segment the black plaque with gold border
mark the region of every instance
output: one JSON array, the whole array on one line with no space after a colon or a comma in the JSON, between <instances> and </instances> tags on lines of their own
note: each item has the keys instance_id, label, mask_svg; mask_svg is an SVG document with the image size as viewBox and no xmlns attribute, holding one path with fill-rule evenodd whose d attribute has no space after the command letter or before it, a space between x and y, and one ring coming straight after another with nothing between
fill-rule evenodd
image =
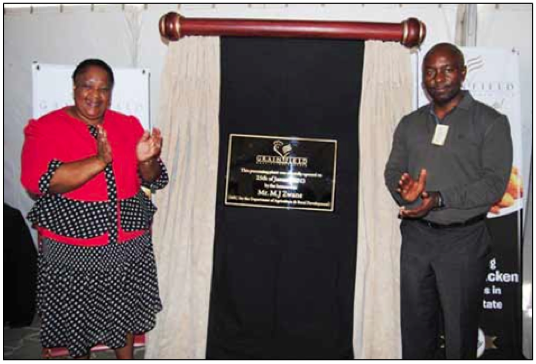
<instances>
[{"instance_id":1,"label":"black plaque with gold border","mask_svg":"<svg viewBox=\"0 0 536 364\"><path fill-rule=\"evenodd\" d=\"M233 206L312 210L330 212L334 211L337 152L337 141L329 139L318 139L294 137L230 134L229 139L226 179L225 205Z\"/></svg>"}]
</instances>

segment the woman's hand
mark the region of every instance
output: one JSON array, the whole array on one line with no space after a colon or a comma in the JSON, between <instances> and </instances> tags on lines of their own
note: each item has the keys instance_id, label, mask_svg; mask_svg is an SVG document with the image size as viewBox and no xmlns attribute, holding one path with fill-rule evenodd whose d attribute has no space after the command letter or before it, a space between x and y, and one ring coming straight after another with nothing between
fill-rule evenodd
<instances>
[{"instance_id":1,"label":"woman's hand","mask_svg":"<svg viewBox=\"0 0 536 364\"><path fill-rule=\"evenodd\" d=\"M148 131L145 131L137 145L136 150L139 171L144 181L153 182L160 176L161 170L160 164L156 162L161 152L162 142L162 138L160 130L154 127L151 135Z\"/></svg>"},{"instance_id":2,"label":"woman's hand","mask_svg":"<svg viewBox=\"0 0 536 364\"><path fill-rule=\"evenodd\" d=\"M105 166L110 163L111 163L113 159L112 154L112 150L109 141L108 141L106 132L101 125L97 125L98 132L97 141L97 158L104 163Z\"/></svg>"},{"instance_id":3,"label":"woman's hand","mask_svg":"<svg viewBox=\"0 0 536 364\"><path fill-rule=\"evenodd\" d=\"M408 202L413 202L424 192L426 185L427 172L425 169L421 169L418 180L414 180L408 173L404 173L401 177L399 181L399 187L397 190L403 199Z\"/></svg>"},{"instance_id":4,"label":"woman's hand","mask_svg":"<svg viewBox=\"0 0 536 364\"><path fill-rule=\"evenodd\" d=\"M157 128L153 128L152 134L147 131L145 131L138 143L136 148L136 152L137 158L139 163L145 163L153 159L157 159L161 152L162 142L162 138L160 130Z\"/></svg>"},{"instance_id":5,"label":"woman's hand","mask_svg":"<svg viewBox=\"0 0 536 364\"><path fill-rule=\"evenodd\" d=\"M112 162L112 150L105 130L101 125L97 125L98 134L97 137L97 154L91 157L76 161L64 163L56 170L50 182L49 188L49 192L53 194L70 192L80 187L87 182L103 171L108 164Z\"/></svg>"}]
</instances>

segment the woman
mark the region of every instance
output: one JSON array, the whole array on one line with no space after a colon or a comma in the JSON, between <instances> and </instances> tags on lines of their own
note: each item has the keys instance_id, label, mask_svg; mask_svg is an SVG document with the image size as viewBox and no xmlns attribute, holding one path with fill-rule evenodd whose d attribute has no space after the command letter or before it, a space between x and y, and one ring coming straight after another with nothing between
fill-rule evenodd
<instances>
[{"instance_id":1,"label":"woman","mask_svg":"<svg viewBox=\"0 0 536 364\"><path fill-rule=\"evenodd\" d=\"M162 142L160 131L154 127L152 134L144 130L136 118L109 110L114 82L113 72L109 66L101 60L90 59L80 62L73 74L74 105L54 111L36 120L31 120L25 129L25 140L22 153L22 184L37 201L27 217L37 228L41 239L39 256L38 307L42 322L41 341L43 347L67 347L72 357L88 358L90 347L102 343L115 350L117 358L133 358L133 335L151 330L155 324L155 316L162 308L159 296L150 229L155 208L142 190L141 185L153 190L163 188L167 183L167 172L159 158Z\"/></svg>"}]
</instances>

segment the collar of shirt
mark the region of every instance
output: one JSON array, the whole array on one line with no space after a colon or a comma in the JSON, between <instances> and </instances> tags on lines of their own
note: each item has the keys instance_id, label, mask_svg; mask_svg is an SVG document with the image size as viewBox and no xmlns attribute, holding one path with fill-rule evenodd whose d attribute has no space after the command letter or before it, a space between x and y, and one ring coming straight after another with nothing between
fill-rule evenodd
<instances>
[{"instance_id":1,"label":"collar of shirt","mask_svg":"<svg viewBox=\"0 0 536 364\"><path fill-rule=\"evenodd\" d=\"M461 100L456 107L455 107L446 114L443 120L445 119L457 109L460 108L460 109L469 110L471 106L474 102L474 100L469 91L465 90L461 90L463 96ZM436 124L440 125L442 120L436 115L436 114L434 110L433 103L430 103L428 107L428 111L432 116Z\"/></svg>"}]
</instances>

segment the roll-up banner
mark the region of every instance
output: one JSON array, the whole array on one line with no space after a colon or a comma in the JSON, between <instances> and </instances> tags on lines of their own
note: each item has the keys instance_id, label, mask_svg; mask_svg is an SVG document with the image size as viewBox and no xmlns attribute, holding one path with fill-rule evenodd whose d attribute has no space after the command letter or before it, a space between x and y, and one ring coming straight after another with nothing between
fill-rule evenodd
<instances>
[{"instance_id":1,"label":"roll-up banner","mask_svg":"<svg viewBox=\"0 0 536 364\"><path fill-rule=\"evenodd\" d=\"M480 359L516 359L522 357L521 350L522 340L521 336L522 322L521 298L522 290L521 263L521 241L524 186L523 187L522 132L520 103L519 54L512 50L477 48L462 48L467 66L467 74L463 88L469 91L474 98L492 107L509 118L514 148L513 165L507 189L501 200L496 202L488 214L487 225L492 237L493 251L489 264L489 268L484 291L483 310L479 332L477 355ZM419 55L417 89L418 107L430 103L422 88L422 77L421 66L425 51Z\"/></svg>"}]
</instances>

